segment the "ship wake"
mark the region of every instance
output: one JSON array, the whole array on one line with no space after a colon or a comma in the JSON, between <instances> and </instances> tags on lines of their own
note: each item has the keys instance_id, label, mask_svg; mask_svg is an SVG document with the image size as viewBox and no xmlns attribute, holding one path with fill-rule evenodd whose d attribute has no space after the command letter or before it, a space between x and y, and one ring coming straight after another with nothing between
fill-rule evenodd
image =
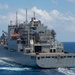
<instances>
[{"instance_id":1,"label":"ship wake","mask_svg":"<svg viewBox=\"0 0 75 75\"><path fill-rule=\"evenodd\" d=\"M25 68L13 67L0 67L0 70L4 70L15 71L29 71L31 69L29 68Z\"/></svg>"},{"instance_id":2,"label":"ship wake","mask_svg":"<svg viewBox=\"0 0 75 75\"><path fill-rule=\"evenodd\" d=\"M65 68L58 68L58 72L60 72L66 75L75 75L75 68L69 68L71 69Z\"/></svg>"},{"instance_id":3,"label":"ship wake","mask_svg":"<svg viewBox=\"0 0 75 75\"><path fill-rule=\"evenodd\" d=\"M19 65L17 65L5 62L5 61L0 60L0 70L4 70L15 71L27 71L31 70L31 68L25 67L19 67Z\"/></svg>"},{"instance_id":4,"label":"ship wake","mask_svg":"<svg viewBox=\"0 0 75 75\"><path fill-rule=\"evenodd\" d=\"M0 70L8 70L8 71L34 71L34 70L32 70L32 68L28 68L28 67L20 67L20 66L14 64L8 63L7 62L0 60ZM59 73L62 73L66 75L75 75L75 68L70 68L69 70L68 68L58 68L58 71ZM49 69L48 70L43 70L44 72L46 71L46 73L48 73L48 71L50 72L53 71L53 70L50 69L50 70ZM42 70L41 70L42 71ZM55 71L55 70L54 71Z\"/></svg>"}]
</instances>

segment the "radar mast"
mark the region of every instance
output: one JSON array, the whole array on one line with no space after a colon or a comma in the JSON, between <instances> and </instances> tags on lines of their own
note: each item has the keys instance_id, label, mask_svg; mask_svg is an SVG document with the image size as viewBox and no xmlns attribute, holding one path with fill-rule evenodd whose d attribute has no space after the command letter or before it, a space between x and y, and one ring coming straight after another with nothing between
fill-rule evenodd
<instances>
[{"instance_id":1,"label":"radar mast","mask_svg":"<svg viewBox=\"0 0 75 75\"><path fill-rule=\"evenodd\" d=\"M16 26L18 26L18 15L17 17L18 13L16 10Z\"/></svg>"},{"instance_id":2,"label":"radar mast","mask_svg":"<svg viewBox=\"0 0 75 75\"><path fill-rule=\"evenodd\" d=\"M27 23L27 7L26 9L26 25Z\"/></svg>"}]
</instances>

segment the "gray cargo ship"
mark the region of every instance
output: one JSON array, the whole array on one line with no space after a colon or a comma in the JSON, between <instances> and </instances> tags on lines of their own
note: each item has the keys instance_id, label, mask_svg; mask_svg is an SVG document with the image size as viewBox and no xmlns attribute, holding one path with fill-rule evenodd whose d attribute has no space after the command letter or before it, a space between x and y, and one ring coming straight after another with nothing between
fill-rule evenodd
<instances>
[{"instance_id":1,"label":"gray cargo ship","mask_svg":"<svg viewBox=\"0 0 75 75\"><path fill-rule=\"evenodd\" d=\"M17 13L16 15L16 24L14 25L12 25L11 21L10 24L8 27L8 33L7 33L3 31L3 35L1 37L0 43L1 41L0 48L0 59L4 61L17 64L28 67L41 68L52 68L67 67L65 68L71 67L75 67L75 54L73 53L64 52L64 50L63 43L56 41L56 37L55 39L56 34L54 30L52 29L49 30L48 28L41 23L41 21L36 19L35 16L31 18L31 21L29 22L27 22L27 17L26 17L26 21L23 23L18 24L17 19ZM27 10L26 12L26 16L27 16Z\"/></svg>"}]
</instances>

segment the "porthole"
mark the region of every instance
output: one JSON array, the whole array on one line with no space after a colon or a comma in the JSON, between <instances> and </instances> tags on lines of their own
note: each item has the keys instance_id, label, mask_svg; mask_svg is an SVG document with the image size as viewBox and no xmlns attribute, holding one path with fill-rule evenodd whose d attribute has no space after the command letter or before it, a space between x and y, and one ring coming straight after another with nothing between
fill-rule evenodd
<instances>
[{"instance_id":1,"label":"porthole","mask_svg":"<svg viewBox=\"0 0 75 75\"><path fill-rule=\"evenodd\" d=\"M48 58L50 58L50 56L45 57Z\"/></svg>"},{"instance_id":2,"label":"porthole","mask_svg":"<svg viewBox=\"0 0 75 75\"><path fill-rule=\"evenodd\" d=\"M51 57L54 58L54 56Z\"/></svg>"},{"instance_id":3,"label":"porthole","mask_svg":"<svg viewBox=\"0 0 75 75\"><path fill-rule=\"evenodd\" d=\"M45 57L40 57L43 58Z\"/></svg>"},{"instance_id":4,"label":"porthole","mask_svg":"<svg viewBox=\"0 0 75 75\"><path fill-rule=\"evenodd\" d=\"M40 58L41 57L38 57L38 61Z\"/></svg>"}]
</instances>

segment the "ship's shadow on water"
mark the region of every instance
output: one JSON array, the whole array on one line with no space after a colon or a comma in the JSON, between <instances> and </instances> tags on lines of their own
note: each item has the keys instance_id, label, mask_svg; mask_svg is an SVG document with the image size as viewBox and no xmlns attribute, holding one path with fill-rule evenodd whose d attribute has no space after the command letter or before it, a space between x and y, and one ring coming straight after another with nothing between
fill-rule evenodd
<instances>
[{"instance_id":1,"label":"ship's shadow on water","mask_svg":"<svg viewBox=\"0 0 75 75\"><path fill-rule=\"evenodd\" d=\"M37 69L25 67L20 67L19 65L11 64L7 63L3 61L0 61L0 75L75 75L75 68L71 68L69 69L65 68L51 69Z\"/></svg>"}]
</instances>

